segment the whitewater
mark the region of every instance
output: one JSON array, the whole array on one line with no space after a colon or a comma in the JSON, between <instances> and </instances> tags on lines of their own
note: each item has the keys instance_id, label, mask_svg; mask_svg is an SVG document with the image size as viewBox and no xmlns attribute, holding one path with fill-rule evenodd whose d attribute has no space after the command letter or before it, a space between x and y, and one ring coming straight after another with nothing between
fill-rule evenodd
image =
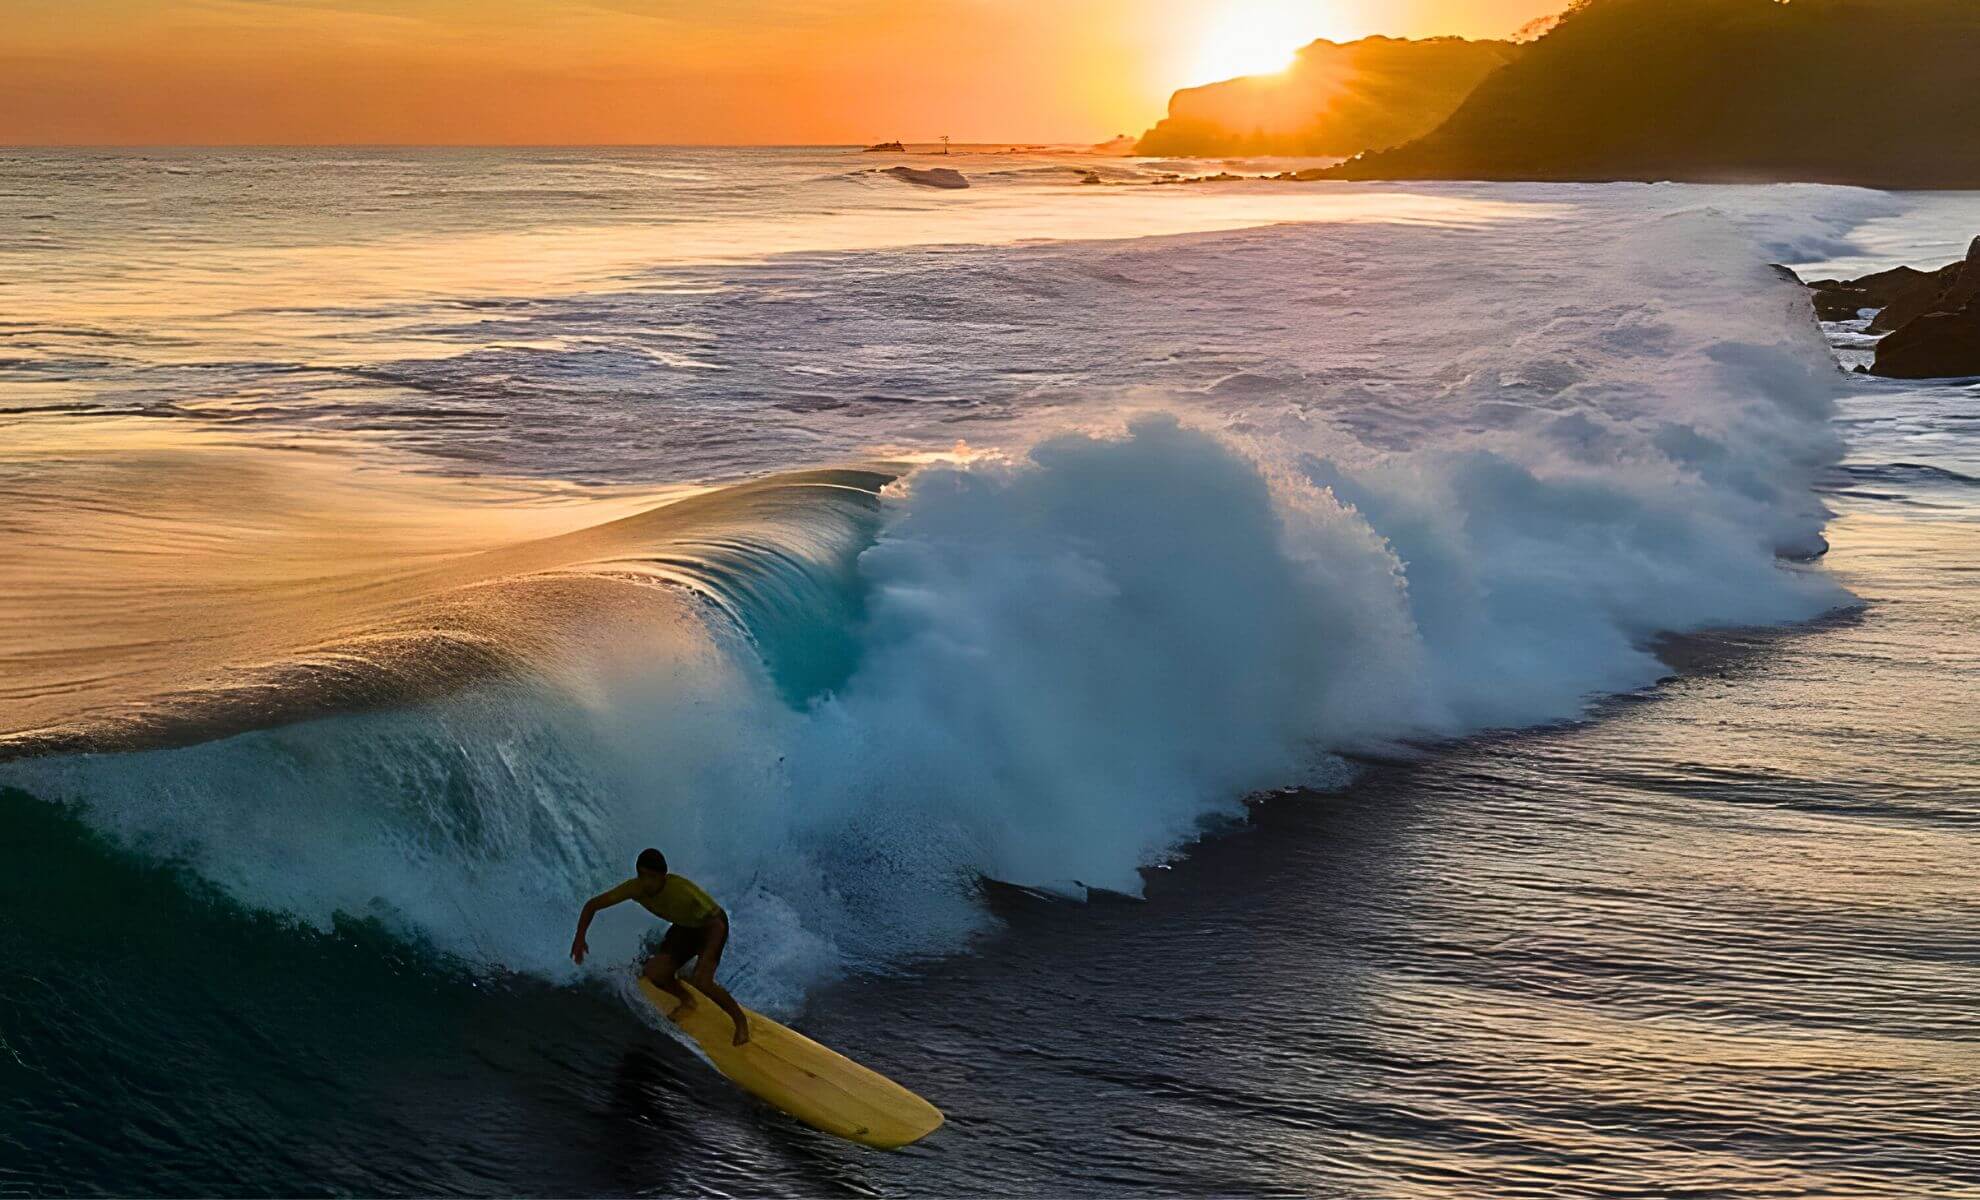
<instances>
[{"instance_id":1,"label":"whitewater","mask_svg":"<svg viewBox=\"0 0 1980 1200\"><path fill-rule=\"evenodd\" d=\"M895 248L647 268L645 278L533 297L415 299L330 314L290 361L253 361L221 396L200 379L229 365L101 352L109 382L80 404L11 404L14 421L116 422L165 410L194 428L147 453L198 476L160 498L154 466L120 479L113 431L84 481L31 458L8 609L59 613L72 642L77 612L49 599L151 523L222 544L115 567L86 612L103 644L145 648L39 666L42 638L15 636L8 784L83 807L94 825L182 860L243 902L325 926L336 913L375 917L475 967L560 976L568 914L641 845L663 845L737 912L739 979L789 1007L821 976L956 949L983 927L979 877L1066 894L1123 892L1261 790L1346 780L1352 755L1579 716L1591 701L1667 674L1650 647L1662 633L1804 620L1852 601L1816 567L1826 512L1811 487L1840 457L1834 364L1797 287L1768 268L1800 238L1819 246L1890 207L1876 195L1812 188L1746 195L1681 188L1444 189L1320 193L1307 221L1126 240ZM445 513L489 505L436 484L376 521L422 528L418 547L340 566L310 540L365 518L354 470L591 483L688 484L697 494L608 522L512 542ZM335 471L277 461L320 429L338 437ZM36 348L14 371L61 371L64 331L13 337ZM277 493L252 537L229 537L241 488ZM273 342L297 314L253 322L229 309L224 340ZM637 926L608 923L601 960L629 961ZM564 498L554 518L583 524L590 506ZM1264 201L1292 218L1303 196L1280 191ZM336 335L343 363L306 353ZM211 585L185 595L189 562ZM1076 208L1082 194L1025 199ZM78 527L85 505L116 516Z\"/></svg>"}]
</instances>

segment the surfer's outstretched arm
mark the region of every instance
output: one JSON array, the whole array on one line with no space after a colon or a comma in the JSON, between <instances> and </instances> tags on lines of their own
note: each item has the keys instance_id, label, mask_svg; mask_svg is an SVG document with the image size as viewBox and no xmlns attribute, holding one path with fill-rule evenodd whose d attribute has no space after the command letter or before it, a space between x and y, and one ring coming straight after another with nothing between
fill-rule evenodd
<instances>
[{"instance_id":1,"label":"surfer's outstretched arm","mask_svg":"<svg viewBox=\"0 0 1980 1200\"><path fill-rule=\"evenodd\" d=\"M587 901L582 908L571 950L571 956L575 964L581 965L589 951L586 936L589 927L597 912L613 906L627 898L619 894L624 888L614 888Z\"/></svg>"}]
</instances>

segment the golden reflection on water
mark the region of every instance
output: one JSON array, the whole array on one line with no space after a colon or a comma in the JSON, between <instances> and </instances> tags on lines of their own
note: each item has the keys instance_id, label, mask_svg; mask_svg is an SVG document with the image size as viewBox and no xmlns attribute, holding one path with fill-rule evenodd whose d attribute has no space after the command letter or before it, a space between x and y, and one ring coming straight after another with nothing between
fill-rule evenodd
<instances>
[{"instance_id":1,"label":"golden reflection on water","mask_svg":"<svg viewBox=\"0 0 1980 1200\"><path fill-rule=\"evenodd\" d=\"M143 332L138 348L150 362L197 362L310 339L312 362L329 366L448 352L414 333L431 318L373 311L380 307L510 296L548 297L615 285L702 290L711 285L689 278L667 282L663 269L760 260L768 257L947 244L996 245L1036 240L1101 240L1233 230L1285 222L1406 225L1465 229L1555 216L1560 205L1420 193L1372 191L1349 185L1254 184L1066 189L1060 203L1042 207L1033 189L949 199L764 218L721 217L596 225L539 225L517 229L443 234L424 232L310 245L181 244L173 238L122 239L69 254L60 273L39 272L33 288L13 295L0 270L0 298L44 327ZM338 340L363 333L362 352L340 350Z\"/></svg>"},{"instance_id":2,"label":"golden reflection on water","mask_svg":"<svg viewBox=\"0 0 1980 1200\"><path fill-rule=\"evenodd\" d=\"M506 568L485 553L627 515L691 492L600 492L547 483L484 478L465 480L356 468L319 445L315 454L231 445L168 421L96 421L39 425L0 462L0 704L0 732L20 732L96 709L210 681L220 667L249 665L363 630L417 598L465 586Z\"/></svg>"},{"instance_id":3,"label":"golden reflection on water","mask_svg":"<svg viewBox=\"0 0 1980 1200\"><path fill-rule=\"evenodd\" d=\"M1685 672L1583 724L1461 744L1397 772L1388 787L1335 800L1356 883L1316 876L1314 899L1292 899L1291 929L1320 925L1329 944L1283 933L1259 936L1261 993L1300 997L1274 1020L1272 1042L1307 1049L1370 1083L1307 1079L1299 1050L1270 1055L1246 1079L1281 1110L1310 1105L1312 1128L1266 1130L1290 1191L1345 1177L1359 1194L1400 1197L1496 1194L1512 1178L1521 1194L1583 1193L1595 1179L1621 1191L1886 1196L1941 1194L1894 1184L1889 1173L1957 1160L1973 1129L1959 1098L1980 1094L1980 1057L1972 1052L1970 947L1980 914L1980 857L1973 854L1973 750L1980 738L1980 522L1852 513L1833 522L1827 563L1867 607L1799 628L1707 635ZM1339 1114L1324 1107L1344 1091L1373 1110L1445 1132L1447 1146L1408 1135L1343 1137ZM1918 1139L1893 1163L1849 1162L1845 1139L1885 1128Z\"/></svg>"}]
</instances>

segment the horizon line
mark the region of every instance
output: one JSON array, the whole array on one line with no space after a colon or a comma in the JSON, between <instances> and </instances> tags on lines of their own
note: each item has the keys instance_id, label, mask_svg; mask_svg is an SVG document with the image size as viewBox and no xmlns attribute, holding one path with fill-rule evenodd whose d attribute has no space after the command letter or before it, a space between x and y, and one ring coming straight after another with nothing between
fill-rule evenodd
<instances>
[{"instance_id":1,"label":"horizon line","mask_svg":"<svg viewBox=\"0 0 1980 1200\"><path fill-rule=\"evenodd\" d=\"M382 141L258 142L0 142L0 150L111 149L568 149L861 149L885 143L839 142L639 142L635 141L555 142L458 142ZM1006 146L1025 148L1068 148L1101 145L1118 138L1097 141L1011 138L982 141L951 141L951 148ZM903 140L904 146L942 146L940 138L923 141Z\"/></svg>"}]
</instances>

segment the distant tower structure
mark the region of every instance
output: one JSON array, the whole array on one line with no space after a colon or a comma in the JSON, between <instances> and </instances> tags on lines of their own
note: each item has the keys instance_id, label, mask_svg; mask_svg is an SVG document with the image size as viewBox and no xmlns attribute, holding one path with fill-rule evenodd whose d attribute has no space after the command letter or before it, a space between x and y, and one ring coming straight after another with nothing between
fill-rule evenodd
<instances>
[{"instance_id":1,"label":"distant tower structure","mask_svg":"<svg viewBox=\"0 0 1980 1200\"><path fill-rule=\"evenodd\" d=\"M944 146L942 152L945 156L949 154L949 147L951 139L949 135L941 135L940 140Z\"/></svg>"}]
</instances>

